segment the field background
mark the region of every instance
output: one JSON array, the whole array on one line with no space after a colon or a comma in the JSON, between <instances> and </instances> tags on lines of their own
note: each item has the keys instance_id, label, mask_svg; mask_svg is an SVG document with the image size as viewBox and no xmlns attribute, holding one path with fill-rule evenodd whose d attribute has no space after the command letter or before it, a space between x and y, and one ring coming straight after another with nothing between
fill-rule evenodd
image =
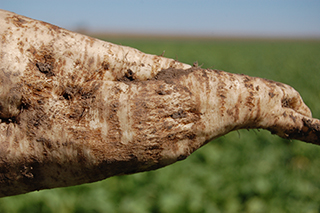
<instances>
[{"instance_id":1,"label":"field background","mask_svg":"<svg viewBox=\"0 0 320 213\"><path fill-rule=\"evenodd\" d=\"M47 190L0 199L0 213L31 212L57 212L62 213L79 212L166 212L255 212L298 212L313 213L320 212L320 147L302 142L285 140L262 130L241 131L230 133L206 145L185 160L159 170L126 176L114 177L95 183L72 187ZM320 118L320 41L312 40L213 39L205 38L201 39L173 38L119 38L113 36L102 38L112 42L137 48L143 52L160 55L164 52L164 56L172 58L190 64L196 61L204 68L210 68L262 77L289 84L299 91L305 102L311 108L314 117Z\"/></svg>"}]
</instances>

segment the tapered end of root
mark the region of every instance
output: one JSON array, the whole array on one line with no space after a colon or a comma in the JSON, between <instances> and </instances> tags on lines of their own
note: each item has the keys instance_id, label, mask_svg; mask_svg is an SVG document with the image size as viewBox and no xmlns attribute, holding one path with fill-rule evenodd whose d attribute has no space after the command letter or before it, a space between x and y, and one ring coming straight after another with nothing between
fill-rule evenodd
<instances>
[{"instance_id":1,"label":"tapered end of root","mask_svg":"<svg viewBox=\"0 0 320 213\"><path fill-rule=\"evenodd\" d=\"M269 125L267 129L281 137L287 139L294 139L318 145L320 145L320 120L313 118L311 111L307 105L303 101L299 93L291 87L287 85L283 85L281 88L283 93L281 100L281 106L277 108L276 113L273 118L274 122ZM276 108L278 106L275 104Z\"/></svg>"},{"instance_id":2,"label":"tapered end of root","mask_svg":"<svg viewBox=\"0 0 320 213\"><path fill-rule=\"evenodd\" d=\"M320 120L313 118L309 118L302 115L295 115L294 120L294 125L284 122L280 122L282 123L278 126L274 126L268 129L273 133L276 134L281 137L287 139L293 139L302 141L318 145L320 145ZM292 120L293 117L289 118ZM281 129L281 131L278 130Z\"/></svg>"},{"instance_id":3,"label":"tapered end of root","mask_svg":"<svg viewBox=\"0 0 320 213\"><path fill-rule=\"evenodd\" d=\"M292 139L296 139L311 143L315 144L320 145L320 120L311 118L302 118L303 127L294 132L290 135Z\"/></svg>"}]
</instances>

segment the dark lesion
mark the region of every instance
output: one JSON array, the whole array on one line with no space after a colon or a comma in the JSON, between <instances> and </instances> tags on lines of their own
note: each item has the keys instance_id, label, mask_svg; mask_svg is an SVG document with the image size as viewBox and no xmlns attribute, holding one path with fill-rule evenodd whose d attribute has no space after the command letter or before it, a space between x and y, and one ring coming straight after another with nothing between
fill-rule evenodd
<instances>
[{"instance_id":1,"label":"dark lesion","mask_svg":"<svg viewBox=\"0 0 320 213\"><path fill-rule=\"evenodd\" d=\"M174 120L175 119L183 118L187 117L187 113L182 109L178 110L178 111L173 113L171 116Z\"/></svg>"},{"instance_id":2,"label":"dark lesion","mask_svg":"<svg viewBox=\"0 0 320 213\"><path fill-rule=\"evenodd\" d=\"M284 98L281 100L282 106L282 107L287 108L289 108L294 109L297 105L298 104L298 100L295 98Z\"/></svg>"},{"instance_id":3,"label":"dark lesion","mask_svg":"<svg viewBox=\"0 0 320 213\"><path fill-rule=\"evenodd\" d=\"M48 63L45 63L37 62L36 65L40 72L45 74L50 77L51 76L52 76L55 74L52 72L53 68L52 64Z\"/></svg>"},{"instance_id":4,"label":"dark lesion","mask_svg":"<svg viewBox=\"0 0 320 213\"><path fill-rule=\"evenodd\" d=\"M126 82L124 83L132 82L138 79L137 78L137 77L135 73L130 69L128 69L122 77L117 79L119 81Z\"/></svg>"},{"instance_id":5,"label":"dark lesion","mask_svg":"<svg viewBox=\"0 0 320 213\"><path fill-rule=\"evenodd\" d=\"M53 71L54 67L54 62L55 62L54 58L50 55L43 55L43 58L39 61L35 63L36 66L40 72L45 74L47 78L55 75Z\"/></svg>"}]
</instances>

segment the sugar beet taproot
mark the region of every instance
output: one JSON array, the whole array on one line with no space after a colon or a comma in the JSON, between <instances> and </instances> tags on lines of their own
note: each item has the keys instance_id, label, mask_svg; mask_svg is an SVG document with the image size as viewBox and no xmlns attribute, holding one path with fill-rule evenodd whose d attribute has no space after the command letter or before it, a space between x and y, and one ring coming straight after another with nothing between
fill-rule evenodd
<instances>
[{"instance_id":1,"label":"sugar beet taproot","mask_svg":"<svg viewBox=\"0 0 320 213\"><path fill-rule=\"evenodd\" d=\"M240 129L261 128L266 129L284 138L301 140L319 145L320 121L311 117L311 112L294 89L287 85L267 80L215 70L198 68L159 56L148 55L129 47L120 46L68 31L46 23L1 10L0 15L0 182L0 197L25 193L36 190L74 185L101 180L111 176L127 174L156 169L184 159L197 149L210 141L231 131Z\"/></svg>"}]
</instances>

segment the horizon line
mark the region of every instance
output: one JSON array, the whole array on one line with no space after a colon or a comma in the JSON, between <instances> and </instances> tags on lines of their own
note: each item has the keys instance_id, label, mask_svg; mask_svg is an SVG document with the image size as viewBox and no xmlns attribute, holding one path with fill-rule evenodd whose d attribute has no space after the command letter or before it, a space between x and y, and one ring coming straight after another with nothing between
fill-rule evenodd
<instances>
[{"instance_id":1,"label":"horizon line","mask_svg":"<svg viewBox=\"0 0 320 213\"><path fill-rule=\"evenodd\" d=\"M207 34L189 34L173 33L141 32L113 32L93 31L79 30L78 28L75 32L93 37L107 37L112 38L131 39L129 38L138 39L142 38L145 39L187 39L185 40L193 39L198 40L196 39L203 40L316 40L314 41L320 40L320 35L313 35L315 36L309 35L263 35L241 34L211 34L213 35Z\"/></svg>"}]
</instances>

